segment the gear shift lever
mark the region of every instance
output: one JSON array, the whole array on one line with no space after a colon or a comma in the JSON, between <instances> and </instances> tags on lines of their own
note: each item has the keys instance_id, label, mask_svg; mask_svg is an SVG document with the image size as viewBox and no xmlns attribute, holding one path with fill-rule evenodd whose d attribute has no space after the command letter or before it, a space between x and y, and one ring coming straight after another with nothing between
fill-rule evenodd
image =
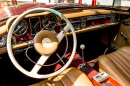
<instances>
[{"instance_id":1,"label":"gear shift lever","mask_svg":"<svg viewBox=\"0 0 130 86\"><path fill-rule=\"evenodd\" d=\"M80 47L82 50L82 54L83 66L84 64L84 54L83 50L85 49L85 45L83 44L81 44Z\"/></svg>"},{"instance_id":2,"label":"gear shift lever","mask_svg":"<svg viewBox=\"0 0 130 86\"><path fill-rule=\"evenodd\" d=\"M84 65L84 54L83 50L85 49L85 45L83 44L81 44L80 47L82 50L82 58L83 64L80 64L79 67L82 71L86 71L90 69L89 68L85 63Z\"/></svg>"}]
</instances>

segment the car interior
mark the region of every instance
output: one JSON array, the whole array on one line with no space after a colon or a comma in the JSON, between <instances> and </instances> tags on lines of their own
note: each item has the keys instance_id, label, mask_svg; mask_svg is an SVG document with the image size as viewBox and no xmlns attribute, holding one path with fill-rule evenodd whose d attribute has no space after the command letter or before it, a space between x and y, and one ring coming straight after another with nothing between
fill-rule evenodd
<instances>
[{"instance_id":1,"label":"car interior","mask_svg":"<svg viewBox=\"0 0 130 86\"><path fill-rule=\"evenodd\" d=\"M0 22L0 69L1 67L0 74L0 86L130 86L130 46L129 48L130 42L130 13L129 9L127 10L123 10L115 8L95 7L88 7L80 6L76 7L66 6L64 8L56 6L52 8L32 8L24 12L19 15L12 16L5 20Z\"/></svg>"}]
</instances>

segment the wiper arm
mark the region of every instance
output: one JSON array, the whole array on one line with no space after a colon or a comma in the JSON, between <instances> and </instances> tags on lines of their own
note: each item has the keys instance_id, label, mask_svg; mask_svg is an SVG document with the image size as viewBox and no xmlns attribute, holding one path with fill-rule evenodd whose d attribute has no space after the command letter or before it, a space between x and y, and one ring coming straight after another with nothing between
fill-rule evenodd
<instances>
[{"instance_id":1,"label":"wiper arm","mask_svg":"<svg viewBox=\"0 0 130 86\"><path fill-rule=\"evenodd\" d=\"M113 0L112 9L114 7L115 1L116 0Z\"/></svg>"},{"instance_id":2,"label":"wiper arm","mask_svg":"<svg viewBox=\"0 0 130 86\"><path fill-rule=\"evenodd\" d=\"M7 20L11 17L6 17L8 18L1 19L0 22L2 22Z\"/></svg>"}]
</instances>

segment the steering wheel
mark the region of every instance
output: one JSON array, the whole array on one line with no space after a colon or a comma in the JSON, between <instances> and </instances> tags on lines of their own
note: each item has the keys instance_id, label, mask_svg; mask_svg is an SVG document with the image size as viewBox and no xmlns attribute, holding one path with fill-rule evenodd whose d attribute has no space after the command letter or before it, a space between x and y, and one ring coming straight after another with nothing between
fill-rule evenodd
<instances>
[{"instance_id":1,"label":"steering wheel","mask_svg":"<svg viewBox=\"0 0 130 86\"><path fill-rule=\"evenodd\" d=\"M73 27L69 20L62 14L55 10L47 8L34 8L36 9L32 9L27 11L23 13L18 17L17 18L13 23L10 28L9 33L8 31L7 42L7 48L9 56L10 59L16 68L24 74L30 77L35 78L43 79L44 78L48 78L56 75L60 73L68 67L72 61L76 51L77 41L76 35ZM49 31L44 31L44 30L37 33L34 38L33 43L34 46L36 51L40 53L41 55L40 59L37 62L37 64L35 64L31 71L28 71L21 66L16 60L13 54L11 44L11 39L14 28L15 28L19 21L27 15L33 12L37 12L38 11L48 11L57 15L63 19L64 19L67 24L66 25L60 33L56 36L51 32ZM47 60L53 52L57 50L58 45L64 37L65 36L65 32L69 31L67 30L71 30L72 31L73 39L73 48L72 53L70 57L70 58L64 66L58 70L52 73L48 74L38 74L38 72L41 68L43 66L39 66L42 65L44 65ZM39 63L40 65L38 65Z\"/></svg>"}]
</instances>

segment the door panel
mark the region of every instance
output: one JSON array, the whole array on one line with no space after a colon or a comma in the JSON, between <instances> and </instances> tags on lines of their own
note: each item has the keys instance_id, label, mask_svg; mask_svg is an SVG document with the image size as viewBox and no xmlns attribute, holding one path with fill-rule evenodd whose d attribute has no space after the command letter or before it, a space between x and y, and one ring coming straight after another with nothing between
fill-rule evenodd
<instances>
[{"instance_id":1,"label":"door panel","mask_svg":"<svg viewBox=\"0 0 130 86\"><path fill-rule=\"evenodd\" d=\"M130 46L130 19L125 20L121 21L119 30L116 36L115 37L115 38L112 45L119 48L125 46Z\"/></svg>"}]
</instances>

